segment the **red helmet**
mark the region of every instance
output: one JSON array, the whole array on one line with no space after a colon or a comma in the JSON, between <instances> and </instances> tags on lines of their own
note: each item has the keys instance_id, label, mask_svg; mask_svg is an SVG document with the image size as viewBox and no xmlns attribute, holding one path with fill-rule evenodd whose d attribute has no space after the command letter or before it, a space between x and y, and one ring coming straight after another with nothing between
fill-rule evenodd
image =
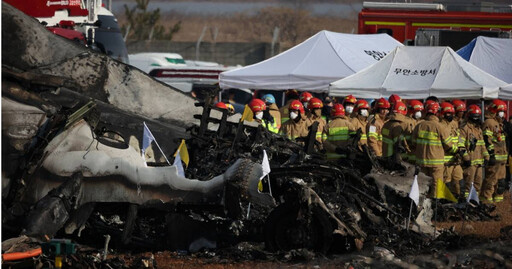
<instances>
[{"instance_id":1,"label":"red helmet","mask_svg":"<svg viewBox=\"0 0 512 269\"><path fill-rule=\"evenodd\" d=\"M223 102L219 102L215 104L215 107L222 109L226 109L226 110L228 109L227 105Z\"/></svg>"},{"instance_id":2,"label":"red helmet","mask_svg":"<svg viewBox=\"0 0 512 269\"><path fill-rule=\"evenodd\" d=\"M323 102L318 98L311 98L308 103L308 109L323 108Z\"/></svg>"},{"instance_id":3,"label":"red helmet","mask_svg":"<svg viewBox=\"0 0 512 269\"><path fill-rule=\"evenodd\" d=\"M355 110L356 112L360 110L361 109L369 109L369 106L367 101L363 99L359 99L361 100L358 100L355 104L354 112Z\"/></svg>"},{"instance_id":4,"label":"red helmet","mask_svg":"<svg viewBox=\"0 0 512 269\"><path fill-rule=\"evenodd\" d=\"M413 112L423 111L424 109L423 103L417 100L412 100L408 102L408 108L410 112L415 111Z\"/></svg>"},{"instance_id":5,"label":"red helmet","mask_svg":"<svg viewBox=\"0 0 512 269\"><path fill-rule=\"evenodd\" d=\"M354 104L358 101L357 100L353 95L347 95L343 100L343 104L347 103L351 103Z\"/></svg>"},{"instance_id":6,"label":"red helmet","mask_svg":"<svg viewBox=\"0 0 512 269\"><path fill-rule=\"evenodd\" d=\"M341 104L335 104L332 109L331 112L331 116L335 117L338 116L345 116L345 109L343 105Z\"/></svg>"},{"instance_id":7,"label":"red helmet","mask_svg":"<svg viewBox=\"0 0 512 269\"><path fill-rule=\"evenodd\" d=\"M456 112L465 112L466 110L466 106L465 102L455 99L457 100L453 100L452 103Z\"/></svg>"},{"instance_id":8,"label":"red helmet","mask_svg":"<svg viewBox=\"0 0 512 269\"><path fill-rule=\"evenodd\" d=\"M377 100L375 104L375 108L378 109L388 109L390 108L390 104L385 98L381 98Z\"/></svg>"},{"instance_id":9,"label":"red helmet","mask_svg":"<svg viewBox=\"0 0 512 269\"><path fill-rule=\"evenodd\" d=\"M300 94L300 98L299 98L301 102L306 103L304 102L309 102L310 99L314 97L313 96L311 93L307 92L303 92Z\"/></svg>"},{"instance_id":10,"label":"red helmet","mask_svg":"<svg viewBox=\"0 0 512 269\"><path fill-rule=\"evenodd\" d=\"M266 105L264 101L260 99L255 98L254 100L253 98L249 104L250 109L255 113L257 112L266 110Z\"/></svg>"},{"instance_id":11,"label":"red helmet","mask_svg":"<svg viewBox=\"0 0 512 269\"><path fill-rule=\"evenodd\" d=\"M445 115L447 113L455 113L455 110L452 104L448 102L444 102L440 104L441 108L441 115Z\"/></svg>"},{"instance_id":12,"label":"red helmet","mask_svg":"<svg viewBox=\"0 0 512 269\"><path fill-rule=\"evenodd\" d=\"M402 101L401 97L395 94L392 94L388 99L388 101L392 104L397 104L395 103L399 101L402 102Z\"/></svg>"},{"instance_id":13,"label":"red helmet","mask_svg":"<svg viewBox=\"0 0 512 269\"><path fill-rule=\"evenodd\" d=\"M302 103L298 100L295 100L291 102L289 106L289 110L299 110L301 114L304 113L304 108Z\"/></svg>"},{"instance_id":14,"label":"red helmet","mask_svg":"<svg viewBox=\"0 0 512 269\"><path fill-rule=\"evenodd\" d=\"M504 101L497 99L496 99L492 101L492 102L489 106L489 108L488 108L491 113L496 113L500 111L506 111L506 104Z\"/></svg>"},{"instance_id":15,"label":"red helmet","mask_svg":"<svg viewBox=\"0 0 512 269\"><path fill-rule=\"evenodd\" d=\"M434 101L428 100L426 103L426 113L438 114L440 107L438 103Z\"/></svg>"},{"instance_id":16,"label":"red helmet","mask_svg":"<svg viewBox=\"0 0 512 269\"><path fill-rule=\"evenodd\" d=\"M474 105L470 105L468 109L468 114L474 114L481 115L482 113L481 109L478 105L472 104Z\"/></svg>"},{"instance_id":17,"label":"red helmet","mask_svg":"<svg viewBox=\"0 0 512 269\"><path fill-rule=\"evenodd\" d=\"M394 113L403 114L401 115L406 115L407 113L407 109L406 105L402 102L401 101L397 101L394 105L393 110Z\"/></svg>"}]
</instances>

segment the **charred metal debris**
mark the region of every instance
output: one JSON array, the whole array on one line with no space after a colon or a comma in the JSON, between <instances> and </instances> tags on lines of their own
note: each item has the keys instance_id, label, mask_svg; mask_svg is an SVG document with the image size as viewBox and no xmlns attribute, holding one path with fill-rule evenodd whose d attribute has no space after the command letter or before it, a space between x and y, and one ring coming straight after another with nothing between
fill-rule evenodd
<instances>
[{"instance_id":1,"label":"charred metal debris","mask_svg":"<svg viewBox=\"0 0 512 269\"><path fill-rule=\"evenodd\" d=\"M125 112L67 89L70 83L57 77L17 71L3 67L2 99L9 99L15 105L32 107L42 112L33 135L20 138L5 130L19 127L12 121L3 121L3 174L2 232L5 238L26 235L43 241L47 238L69 238L83 245L104 246L106 236L111 237L110 248L137 250L176 250L194 253L206 249L229 249L245 242L265 245L264 250L254 251L256 258L299 249L311 250L317 253L342 253L382 246L397 253L415 253L447 246L442 236L455 236L448 231L434 239L431 221L433 215L431 200L425 199L418 208L413 209L411 230L405 231L405 219L408 215L410 202L407 196L415 167L400 163L392 165L399 170L389 170L389 165L364 152L357 152L353 158L340 163L329 163L315 147L315 130L300 144L269 132L261 126L246 124L213 107L211 97L196 105L204 107L202 115L194 115L201 123L184 130L180 127L158 122ZM124 158L113 154L129 149L129 136L142 137L142 121L149 122L156 135L169 138L162 145L167 152L175 152L181 138L185 138L190 156L190 163L185 172L186 178L174 178L156 184L151 177L137 183L122 173L92 173L92 168L80 163L75 170L51 170L55 165L46 161L54 152L48 150L54 141L66 134L72 136L78 127L89 128L92 139L83 156L113 152L108 162ZM461 204L442 203L438 210L439 220L459 220L465 210L470 220L485 220L497 218L491 215L492 207L484 205L467 209ZM147 175L160 175L165 178L172 172L166 163L156 161L132 171L148 171ZM272 172L261 180L261 162L264 149L268 155ZM427 193L427 179L424 175L420 183L420 193ZM64 139L62 143L79 143ZM197 179L192 187L189 179ZM213 116L212 109L222 116ZM121 189L122 195L114 194Z\"/></svg>"}]
</instances>

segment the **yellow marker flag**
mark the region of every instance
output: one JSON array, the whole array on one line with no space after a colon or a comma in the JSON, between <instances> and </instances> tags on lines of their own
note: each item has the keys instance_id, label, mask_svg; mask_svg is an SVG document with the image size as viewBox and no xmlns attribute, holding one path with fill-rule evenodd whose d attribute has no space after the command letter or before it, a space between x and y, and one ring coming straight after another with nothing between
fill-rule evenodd
<instances>
[{"instance_id":1,"label":"yellow marker flag","mask_svg":"<svg viewBox=\"0 0 512 269\"><path fill-rule=\"evenodd\" d=\"M457 202L457 200L450 191L446 185L441 179L437 179L436 195L435 196L436 199L444 199L449 200L453 202Z\"/></svg>"},{"instance_id":2,"label":"yellow marker flag","mask_svg":"<svg viewBox=\"0 0 512 269\"><path fill-rule=\"evenodd\" d=\"M253 118L254 116L252 111L248 105L245 105L244 111L242 116L240 120L241 122L245 120L248 121L253 121Z\"/></svg>"},{"instance_id":3,"label":"yellow marker flag","mask_svg":"<svg viewBox=\"0 0 512 269\"><path fill-rule=\"evenodd\" d=\"M178 148L178 149L174 155L175 158L179 151L181 160L185 163L186 167L188 167L189 161L189 155L187 147L183 138L180 145Z\"/></svg>"}]
</instances>

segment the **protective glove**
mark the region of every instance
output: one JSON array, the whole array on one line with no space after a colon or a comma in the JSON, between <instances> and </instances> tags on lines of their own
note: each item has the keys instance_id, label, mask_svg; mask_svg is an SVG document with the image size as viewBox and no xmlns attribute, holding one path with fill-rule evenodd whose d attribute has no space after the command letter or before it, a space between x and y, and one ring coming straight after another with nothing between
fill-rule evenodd
<instances>
[{"instance_id":1,"label":"protective glove","mask_svg":"<svg viewBox=\"0 0 512 269\"><path fill-rule=\"evenodd\" d=\"M268 122L273 123L274 123L274 119L272 115L270 114L269 109L265 110L264 109L263 115L263 119Z\"/></svg>"},{"instance_id":2,"label":"protective glove","mask_svg":"<svg viewBox=\"0 0 512 269\"><path fill-rule=\"evenodd\" d=\"M489 160L484 159L484 164L483 162L484 167L487 166L488 166Z\"/></svg>"},{"instance_id":3,"label":"protective glove","mask_svg":"<svg viewBox=\"0 0 512 269\"><path fill-rule=\"evenodd\" d=\"M496 163L496 158L494 154L490 155L490 157L488 163L489 166L494 166Z\"/></svg>"},{"instance_id":4,"label":"protective glove","mask_svg":"<svg viewBox=\"0 0 512 269\"><path fill-rule=\"evenodd\" d=\"M463 167L466 168L470 166L471 166L471 161L469 160L464 160L462 164Z\"/></svg>"}]
</instances>

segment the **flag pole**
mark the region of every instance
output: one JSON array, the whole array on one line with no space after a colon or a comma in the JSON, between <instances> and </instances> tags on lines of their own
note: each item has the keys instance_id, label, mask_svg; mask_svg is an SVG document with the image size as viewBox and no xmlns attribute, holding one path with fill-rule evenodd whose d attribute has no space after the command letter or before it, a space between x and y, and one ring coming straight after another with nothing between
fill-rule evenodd
<instances>
[{"instance_id":1,"label":"flag pole","mask_svg":"<svg viewBox=\"0 0 512 269\"><path fill-rule=\"evenodd\" d=\"M161 148L156 140L156 138L154 141L160 151L168 164L169 165L171 165L169 161Z\"/></svg>"},{"instance_id":2,"label":"flag pole","mask_svg":"<svg viewBox=\"0 0 512 269\"><path fill-rule=\"evenodd\" d=\"M410 206L409 217L408 215L406 230L409 231L410 221L412 213L413 202L412 198L411 200Z\"/></svg>"}]
</instances>

